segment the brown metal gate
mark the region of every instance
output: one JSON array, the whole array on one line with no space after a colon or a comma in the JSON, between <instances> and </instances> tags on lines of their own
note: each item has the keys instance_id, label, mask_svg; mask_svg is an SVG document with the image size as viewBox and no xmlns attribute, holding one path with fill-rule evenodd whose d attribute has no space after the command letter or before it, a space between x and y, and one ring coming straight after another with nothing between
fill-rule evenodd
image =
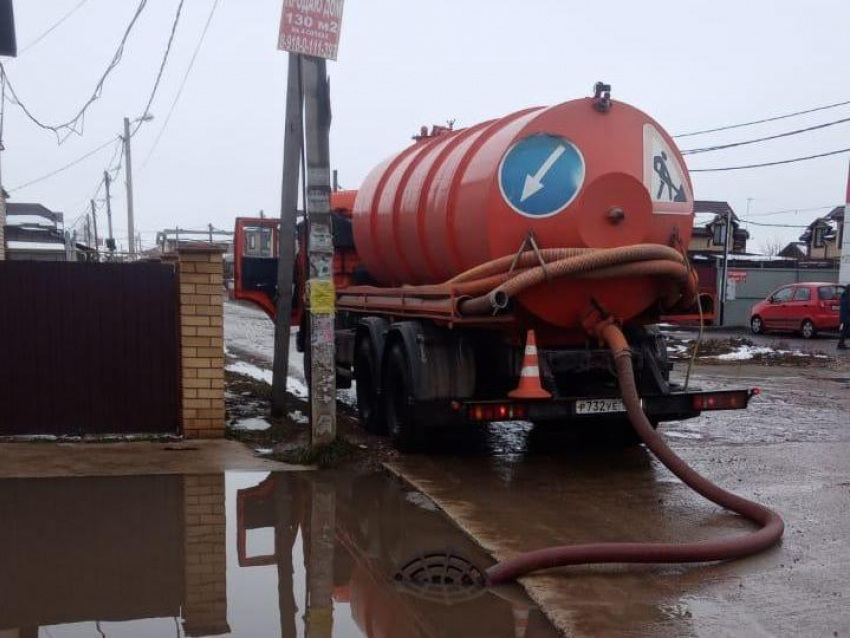
<instances>
[{"instance_id":1,"label":"brown metal gate","mask_svg":"<svg viewBox=\"0 0 850 638\"><path fill-rule=\"evenodd\" d=\"M179 359L179 299L176 273L172 265L156 263L114 264L30 262L0 262L0 436L44 434L59 435L154 433L178 433L180 428Z\"/></svg>"}]
</instances>

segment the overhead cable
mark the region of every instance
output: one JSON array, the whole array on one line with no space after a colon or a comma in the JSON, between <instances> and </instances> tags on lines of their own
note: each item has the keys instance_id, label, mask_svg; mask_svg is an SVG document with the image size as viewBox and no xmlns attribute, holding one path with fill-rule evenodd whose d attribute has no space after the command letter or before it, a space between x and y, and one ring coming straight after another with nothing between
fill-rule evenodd
<instances>
[{"instance_id":1,"label":"overhead cable","mask_svg":"<svg viewBox=\"0 0 850 638\"><path fill-rule=\"evenodd\" d=\"M768 167L805 161L850 152L850 148L845 148L823 153L800 157L770 162L733 166L695 169L691 168L687 169L690 173L711 172L718 172Z\"/></svg>"},{"instance_id":2,"label":"overhead cable","mask_svg":"<svg viewBox=\"0 0 850 638\"><path fill-rule=\"evenodd\" d=\"M835 108L850 104L849 100L786 114L742 123L724 126L675 135L674 138L681 138L728 130L770 122Z\"/></svg>"},{"instance_id":3,"label":"overhead cable","mask_svg":"<svg viewBox=\"0 0 850 638\"><path fill-rule=\"evenodd\" d=\"M65 165L46 174L20 185L10 189L8 192L11 193L21 190L30 186L48 179L65 171L73 167L111 145L115 142L115 137Z\"/></svg>"},{"instance_id":4,"label":"overhead cable","mask_svg":"<svg viewBox=\"0 0 850 638\"><path fill-rule=\"evenodd\" d=\"M131 132L131 136L135 134L142 125L149 114L150 108L155 98L169 58L178 25L181 15L185 0L179 0L177 8L164 54L163 55L153 88L146 104L143 114L136 122L135 129Z\"/></svg>"},{"instance_id":5,"label":"overhead cable","mask_svg":"<svg viewBox=\"0 0 850 638\"><path fill-rule=\"evenodd\" d=\"M83 130L86 111L101 96L105 82L114 69L118 66L121 61L126 43L143 10L147 4L148 0L141 0L130 22L126 28L118 47L110 63L98 81L91 95L79 110L75 116L66 122L59 124L49 124L36 117L28 106L18 96L9 78L4 65L0 62L0 73L5 79L12 103L20 107L27 117L38 127L52 132L56 135L57 141L60 145L71 135L75 133L81 135Z\"/></svg>"},{"instance_id":6,"label":"overhead cable","mask_svg":"<svg viewBox=\"0 0 850 638\"><path fill-rule=\"evenodd\" d=\"M18 51L18 55L21 55L35 46L50 34L80 9L84 5L90 0L80 0L77 5L76 5L51 26L32 41Z\"/></svg>"},{"instance_id":7,"label":"overhead cable","mask_svg":"<svg viewBox=\"0 0 850 638\"><path fill-rule=\"evenodd\" d=\"M691 149L681 151L683 155L688 155L716 151L768 141L800 134L826 128L840 124L850 122L850 117L849 117L804 128L738 142L724 144L707 147Z\"/></svg>"},{"instance_id":8,"label":"overhead cable","mask_svg":"<svg viewBox=\"0 0 850 638\"><path fill-rule=\"evenodd\" d=\"M211 10L185 73L182 79L178 90L154 142L145 159L141 165L141 170L145 167L158 146L160 141L163 136L183 92L210 27L215 13L219 5L221 0L214 0Z\"/></svg>"}]
</instances>

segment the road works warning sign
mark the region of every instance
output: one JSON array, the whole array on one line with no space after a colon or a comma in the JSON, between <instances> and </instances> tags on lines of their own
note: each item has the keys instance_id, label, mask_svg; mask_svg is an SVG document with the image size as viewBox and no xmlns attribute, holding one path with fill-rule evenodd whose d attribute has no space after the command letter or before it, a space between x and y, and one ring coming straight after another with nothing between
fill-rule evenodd
<instances>
[{"instance_id":1,"label":"road works warning sign","mask_svg":"<svg viewBox=\"0 0 850 638\"><path fill-rule=\"evenodd\" d=\"M692 197L689 184L682 166L659 131L653 125L646 123L644 127L644 184L650 192L656 213L688 214L692 212Z\"/></svg>"},{"instance_id":2,"label":"road works warning sign","mask_svg":"<svg viewBox=\"0 0 850 638\"><path fill-rule=\"evenodd\" d=\"M338 51L344 0L284 0L279 36L278 49L305 55L336 60Z\"/></svg>"}]
</instances>

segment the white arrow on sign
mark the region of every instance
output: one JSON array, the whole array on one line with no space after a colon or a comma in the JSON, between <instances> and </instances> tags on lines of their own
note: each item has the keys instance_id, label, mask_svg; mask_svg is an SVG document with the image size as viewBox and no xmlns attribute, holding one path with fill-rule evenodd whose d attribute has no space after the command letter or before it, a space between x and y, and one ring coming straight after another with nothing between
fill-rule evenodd
<instances>
[{"instance_id":1,"label":"white arrow on sign","mask_svg":"<svg viewBox=\"0 0 850 638\"><path fill-rule=\"evenodd\" d=\"M546 175L567 149L562 143L553 151L540 168L535 175L527 175L525 181L520 201L523 202L545 187L542 181Z\"/></svg>"}]
</instances>

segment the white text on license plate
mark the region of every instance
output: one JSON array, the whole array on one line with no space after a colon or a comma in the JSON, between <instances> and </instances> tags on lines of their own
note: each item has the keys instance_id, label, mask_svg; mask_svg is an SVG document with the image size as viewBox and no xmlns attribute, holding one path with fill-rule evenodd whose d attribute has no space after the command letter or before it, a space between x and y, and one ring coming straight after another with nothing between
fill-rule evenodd
<instances>
[{"instance_id":1,"label":"white text on license plate","mask_svg":"<svg viewBox=\"0 0 850 638\"><path fill-rule=\"evenodd\" d=\"M582 400L576 401L576 414L581 415L597 414L608 413L625 412L625 407L621 399L596 399L592 400Z\"/></svg>"}]
</instances>

